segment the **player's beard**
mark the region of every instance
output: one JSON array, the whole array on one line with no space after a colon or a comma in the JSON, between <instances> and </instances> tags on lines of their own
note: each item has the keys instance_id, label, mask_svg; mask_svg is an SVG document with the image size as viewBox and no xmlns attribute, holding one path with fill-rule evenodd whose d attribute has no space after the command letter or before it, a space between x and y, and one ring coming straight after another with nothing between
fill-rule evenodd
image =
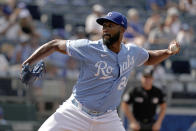
<instances>
[{"instance_id":1,"label":"player's beard","mask_svg":"<svg viewBox=\"0 0 196 131\"><path fill-rule=\"evenodd\" d=\"M108 48L112 46L115 42L119 40L120 36L120 31L118 32L112 36L110 34L106 34L102 36L103 40L103 42ZM106 36L110 37L108 38L103 38Z\"/></svg>"}]
</instances>

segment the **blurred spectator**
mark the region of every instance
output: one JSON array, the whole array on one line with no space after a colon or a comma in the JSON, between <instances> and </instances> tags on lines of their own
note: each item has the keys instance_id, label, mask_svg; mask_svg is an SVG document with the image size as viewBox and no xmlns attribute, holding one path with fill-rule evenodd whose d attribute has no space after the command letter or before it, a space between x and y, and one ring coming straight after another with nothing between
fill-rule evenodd
<instances>
[{"instance_id":1,"label":"blurred spectator","mask_svg":"<svg viewBox=\"0 0 196 131\"><path fill-rule=\"evenodd\" d=\"M29 37L29 39L32 37L39 38L39 34L36 32L36 28L34 27L33 20L31 16L29 11L26 9L22 9L19 14L19 19L20 29L19 33L21 37Z\"/></svg>"},{"instance_id":2,"label":"blurred spectator","mask_svg":"<svg viewBox=\"0 0 196 131\"><path fill-rule=\"evenodd\" d=\"M135 37L133 41L133 43L140 47L148 48L149 47L149 43L147 43L147 41L145 37L143 36L137 36L139 37Z\"/></svg>"},{"instance_id":3,"label":"blurred spectator","mask_svg":"<svg viewBox=\"0 0 196 131\"><path fill-rule=\"evenodd\" d=\"M153 70L154 74L153 72L154 81L154 85L158 87L164 88L164 89L166 93L167 88L168 89L166 85L167 85L166 78L167 80L167 76L165 75L167 75L167 71L165 66L164 63L165 65L164 61L163 63L155 65L154 68L154 72Z\"/></svg>"},{"instance_id":4,"label":"blurred spectator","mask_svg":"<svg viewBox=\"0 0 196 131\"><path fill-rule=\"evenodd\" d=\"M0 126L3 125L8 125L8 123L4 118L3 114L3 110L0 106Z\"/></svg>"},{"instance_id":5,"label":"blurred spectator","mask_svg":"<svg viewBox=\"0 0 196 131\"><path fill-rule=\"evenodd\" d=\"M158 11L165 10L166 10L169 5L170 5L170 1L168 0L146 0L146 6L147 10L157 11L156 12Z\"/></svg>"},{"instance_id":6,"label":"blurred spectator","mask_svg":"<svg viewBox=\"0 0 196 131\"><path fill-rule=\"evenodd\" d=\"M3 54L2 55L0 51L0 64L1 62L0 71L0 76L6 76L7 75L8 67L9 69L9 64L6 58Z\"/></svg>"},{"instance_id":7,"label":"blurred spectator","mask_svg":"<svg viewBox=\"0 0 196 131\"><path fill-rule=\"evenodd\" d=\"M164 66L160 64L154 66L154 71L153 75L156 81L157 80L164 80L166 76L165 77L166 72Z\"/></svg>"},{"instance_id":8,"label":"blurred spectator","mask_svg":"<svg viewBox=\"0 0 196 131\"><path fill-rule=\"evenodd\" d=\"M77 79L79 75L79 71L78 62L74 59L70 57L69 58L67 62L66 75L67 78L76 80Z\"/></svg>"},{"instance_id":9,"label":"blurred spectator","mask_svg":"<svg viewBox=\"0 0 196 131\"><path fill-rule=\"evenodd\" d=\"M87 0L72 0L72 4L76 6L84 6L88 4Z\"/></svg>"},{"instance_id":10,"label":"blurred spectator","mask_svg":"<svg viewBox=\"0 0 196 131\"><path fill-rule=\"evenodd\" d=\"M98 23L97 25L96 19L104 15L104 9L101 5L97 4L95 4L92 8L92 12L91 14L87 16L85 23L85 30L87 34L88 34L90 39L97 39L101 38L101 33L102 25L101 27Z\"/></svg>"},{"instance_id":11,"label":"blurred spectator","mask_svg":"<svg viewBox=\"0 0 196 131\"><path fill-rule=\"evenodd\" d=\"M168 9L167 12L167 16L165 22L165 27L164 27L167 32L170 32L174 34L174 35L178 35L177 34L179 31L181 26L181 22L179 18L179 14L180 16L178 9L176 7L172 7Z\"/></svg>"},{"instance_id":12,"label":"blurred spectator","mask_svg":"<svg viewBox=\"0 0 196 131\"><path fill-rule=\"evenodd\" d=\"M1 47L0 50L2 54L2 56L3 54L9 63L10 63L11 60L14 52L14 46L12 44L8 43L3 43L0 47Z\"/></svg>"},{"instance_id":13,"label":"blurred spectator","mask_svg":"<svg viewBox=\"0 0 196 131\"><path fill-rule=\"evenodd\" d=\"M196 15L196 0L180 0L179 3L179 7L182 11L187 12L191 15Z\"/></svg>"},{"instance_id":14,"label":"blurred spectator","mask_svg":"<svg viewBox=\"0 0 196 131\"><path fill-rule=\"evenodd\" d=\"M64 39L68 38L69 34L70 33L66 32L66 30L62 28L58 28L60 29L53 29L52 32L52 38L55 39ZM51 39L51 38L50 37L50 39Z\"/></svg>"},{"instance_id":15,"label":"blurred spectator","mask_svg":"<svg viewBox=\"0 0 196 131\"><path fill-rule=\"evenodd\" d=\"M76 27L74 35L69 39L74 39L72 40L77 39L85 39L86 37L85 28L83 26L80 26Z\"/></svg>"},{"instance_id":16,"label":"blurred spectator","mask_svg":"<svg viewBox=\"0 0 196 131\"><path fill-rule=\"evenodd\" d=\"M157 27L150 32L149 35L148 40L150 44L169 44L169 42L175 38L175 35L173 33L165 31L165 25L163 20L161 20L158 26L159 27Z\"/></svg>"},{"instance_id":17,"label":"blurred spectator","mask_svg":"<svg viewBox=\"0 0 196 131\"><path fill-rule=\"evenodd\" d=\"M181 28L177 35L176 40L182 44L180 45L188 45L192 44L192 43L194 39L193 31L192 30L188 24L182 24Z\"/></svg>"},{"instance_id":18,"label":"blurred spectator","mask_svg":"<svg viewBox=\"0 0 196 131\"><path fill-rule=\"evenodd\" d=\"M11 59L11 64L17 64L21 63L29 57L29 56L32 52L32 50L29 44L29 40L30 40L28 36L28 38L24 37L21 37L20 40L20 44L16 45L15 50L14 48L14 52Z\"/></svg>"},{"instance_id":19,"label":"blurred spectator","mask_svg":"<svg viewBox=\"0 0 196 131\"><path fill-rule=\"evenodd\" d=\"M165 80L166 74L167 72L164 65L164 62L153 66L151 66L147 68L152 68L153 70L154 84L158 81L161 81L159 80L164 81ZM141 79L143 72L138 72L136 75L136 79L139 80ZM156 85L159 87L162 87L162 85L160 86Z\"/></svg>"},{"instance_id":20,"label":"blurred spectator","mask_svg":"<svg viewBox=\"0 0 196 131\"><path fill-rule=\"evenodd\" d=\"M68 56L57 52L55 53L54 53L51 55L47 57L47 61L51 61L50 65L53 65L58 68L58 72L62 72L61 76L62 75L63 76L66 74L62 74L65 72L66 63L67 63ZM67 37L64 30L63 30L57 29L59 30L54 30L53 33L52 39L65 39Z\"/></svg>"},{"instance_id":21,"label":"blurred spectator","mask_svg":"<svg viewBox=\"0 0 196 131\"><path fill-rule=\"evenodd\" d=\"M0 35L6 36L4 38L11 40L19 40L21 36L22 37L39 37L39 36L35 30L35 28L33 24L33 21L30 14L28 10L26 9L25 4L20 3L16 8L12 7L7 4L3 5L1 9L1 14L2 12L3 17L0 18ZM12 6L14 6L13 4Z\"/></svg>"},{"instance_id":22,"label":"blurred spectator","mask_svg":"<svg viewBox=\"0 0 196 131\"><path fill-rule=\"evenodd\" d=\"M29 55L32 54L35 50L36 49L37 49L39 45L38 39L34 37L31 38L31 39L28 37L20 37L20 43L17 45L16 46L11 59L11 64L19 64L23 62L27 59L27 57L31 56Z\"/></svg>"},{"instance_id":23,"label":"blurred spectator","mask_svg":"<svg viewBox=\"0 0 196 131\"><path fill-rule=\"evenodd\" d=\"M130 8L132 9L129 9L127 13L128 26L127 30L124 35L124 41L127 42L133 42L138 45L143 46L144 42L145 44L145 39L143 25L141 21L140 22L139 12L134 8Z\"/></svg>"},{"instance_id":24,"label":"blurred spectator","mask_svg":"<svg viewBox=\"0 0 196 131\"><path fill-rule=\"evenodd\" d=\"M144 27L144 32L147 34L149 34L151 30L157 27L158 27L158 26L160 22L161 18L160 14L156 13L153 13L147 20Z\"/></svg>"},{"instance_id":25,"label":"blurred spectator","mask_svg":"<svg viewBox=\"0 0 196 131\"><path fill-rule=\"evenodd\" d=\"M15 8L17 1L15 0L6 0L7 5L9 5L13 10Z\"/></svg>"},{"instance_id":26,"label":"blurred spectator","mask_svg":"<svg viewBox=\"0 0 196 131\"><path fill-rule=\"evenodd\" d=\"M125 37L128 38L133 38L139 36L144 35L143 25L142 24L140 20L139 13L136 9L132 8L133 9L129 9L128 12L127 16L128 24L127 32L125 33Z\"/></svg>"},{"instance_id":27,"label":"blurred spectator","mask_svg":"<svg viewBox=\"0 0 196 131\"><path fill-rule=\"evenodd\" d=\"M58 76L58 68L54 62L52 61L48 61L47 59L46 64L46 68L47 72L45 77L48 79L57 78Z\"/></svg>"},{"instance_id":28,"label":"blurred spectator","mask_svg":"<svg viewBox=\"0 0 196 131\"><path fill-rule=\"evenodd\" d=\"M66 77L66 70L68 70L64 67L66 67L68 63L67 62L69 58L68 56L57 52L58 53L54 53L46 59L48 60L46 61L51 61L50 64L55 66L58 70L57 69L57 74L62 77Z\"/></svg>"},{"instance_id":29,"label":"blurred spectator","mask_svg":"<svg viewBox=\"0 0 196 131\"><path fill-rule=\"evenodd\" d=\"M13 9L8 5L3 5L0 10L0 15L1 13L2 17L0 17L0 35L1 35L5 36L2 38L6 38L12 40L17 40L18 36L18 33L19 27L17 23L15 18L17 17L12 17Z\"/></svg>"},{"instance_id":30,"label":"blurred spectator","mask_svg":"<svg viewBox=\"0 0 196 131\"><path fill-rule=\"evenodd\" d=\"M54 4L61 5L69 3L68 2L68 0L45 0L46 4L48 2L56 3ZM37 0L37 2L39 1L41 0ZM34 0L32 0L32 1L33 1Z\"/></svg>"}]
</instances>

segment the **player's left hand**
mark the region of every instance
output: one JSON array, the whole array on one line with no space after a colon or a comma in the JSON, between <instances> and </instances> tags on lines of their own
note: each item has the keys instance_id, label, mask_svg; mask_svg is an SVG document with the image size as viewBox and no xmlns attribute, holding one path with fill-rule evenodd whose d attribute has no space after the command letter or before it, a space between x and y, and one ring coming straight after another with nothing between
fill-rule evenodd
<instances>
[{"instance_id":1,"label":"player's left hand","mask_svg":"<svg viewBox=\"0 0 196 131\"><path fill-rule=\"evenodd\" d=\"M22 83L27 84L25 85L29 85L31 84L38 78L39 78L45 69L45 65L43 61L38 62L35 66L30 67L30 66L31 65L27 64L22 65L21 78Z\"/></svg>"},{"instance_id":2,"label":"player's left hand","mask_svg":"<svg viewBox=\"0 0 196 131\"><path fill-rule=\"evenodd\" d=\"M161 127L161 123L157 121L157 123L156 121L152 127L152 131L159 131Z\"/></svg>"},{"instance_id":3,"label":"player's left hand","mask_svg":"<svg viewBox=\"0 0 196 131\"><path fill-rule=\"evenodd\" d=\"M180 45L178 41L174 40L172 41L171 41L168 47L169 54L174 55L180 52Z\"/></svg>"}]
</instances>

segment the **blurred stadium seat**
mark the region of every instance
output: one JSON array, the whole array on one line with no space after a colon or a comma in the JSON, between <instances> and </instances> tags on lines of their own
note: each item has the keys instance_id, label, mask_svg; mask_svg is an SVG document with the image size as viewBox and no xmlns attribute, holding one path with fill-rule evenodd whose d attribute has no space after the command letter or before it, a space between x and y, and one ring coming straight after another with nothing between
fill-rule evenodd
<instances>
[{"instance_id":1,"label":"blurred stadium seat","mask_svg":"<svg viewBox=\"0 0 196 131\"><path fill-rule=\"evenodd\" d=\"M13 129L11 125L0 125L0 131L13 131Z\"/></svg>"},{"instance_id":2,"label":"blurred stadium seat","mask_svg":"<svg viewBox=\"0 0 196 131\"><path fill-rule=\"evenodd\" d=\"M172 64L171 68L173 72L173 73L178 74L184 74L182 73L190 74L191 70L191 69L190 65L189 60L175 60L171 62L173 63Z\"/></svg>"},{"instance_id":3,"label":"blurred stadium seat","mask_svg":"<svg viewBox=\"0 0 196 131\"><path fill-rule=\"evenodd\" d=\"M15 103L0 103L0 106L3 108L4 112L4 116L6 120L13 121L35 121L36 119L36 109L35 105L31 104L21 104L17 103L19 104Z\"/></svg>"},{"instance_id":4,"label":"blurred stadium seat","mask_svg":"<svg viewBox=\"0 0 196 131\"><path fill-rule=\"evenodd\" d=\"M53 29L64 29L65 23L65 21L63 15L56 14L52 14L51 21L51 25Z\"/></svg>"},{"instance_id":5,"label":"blurred stadium seat","mask_svg":"<svg viewBox=\"0 0 196 131\"><path fill-rule=\"evenodd\" d=\"M3 96L16 96L17 95L17 91L12 89L11 83L12 79L10 78L0 78L0 95Z\"/></svg>"},{"instance_id":6,"label":"blurred stadium seat","mask_svg":"<svg viewBox=\"0 0 196 131\"><path fill-rule=\"evenodd\" d=\"M27 8L32 16L33 19L36 20L40 20L41 16L41 13L39 9L39 6L35 5L28 4L27 7Z\"/></svg>"}]
</instances>

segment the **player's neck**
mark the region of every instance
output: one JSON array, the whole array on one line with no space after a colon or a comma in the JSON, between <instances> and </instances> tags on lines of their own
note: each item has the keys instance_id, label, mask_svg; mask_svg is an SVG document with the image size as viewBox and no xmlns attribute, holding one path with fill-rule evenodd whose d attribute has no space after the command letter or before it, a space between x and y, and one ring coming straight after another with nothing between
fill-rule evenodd
<instances>
[{"instance_id":1,"label":"player's neck","mask_svg":"<svg viewBox=\"0 0 196 131\"><path fill-rule=\"evenodd\" d=\"M120 38L110 46L108 48L112 51L117 54L120 52L122 40L123 39L123 35L120 35Z\"/></svg>"},{"instance_id":2,"label":"player's neck","mask_svg":"<svg viewBox=\"0 0 196 131\"><path fill-rule=\"evenodd\" d=\"M121 43L122 42L118 41L116 42L110 46L108 48L112 51L118 54L120 51L121 47Z\"/></svg>"}]
</instances>

